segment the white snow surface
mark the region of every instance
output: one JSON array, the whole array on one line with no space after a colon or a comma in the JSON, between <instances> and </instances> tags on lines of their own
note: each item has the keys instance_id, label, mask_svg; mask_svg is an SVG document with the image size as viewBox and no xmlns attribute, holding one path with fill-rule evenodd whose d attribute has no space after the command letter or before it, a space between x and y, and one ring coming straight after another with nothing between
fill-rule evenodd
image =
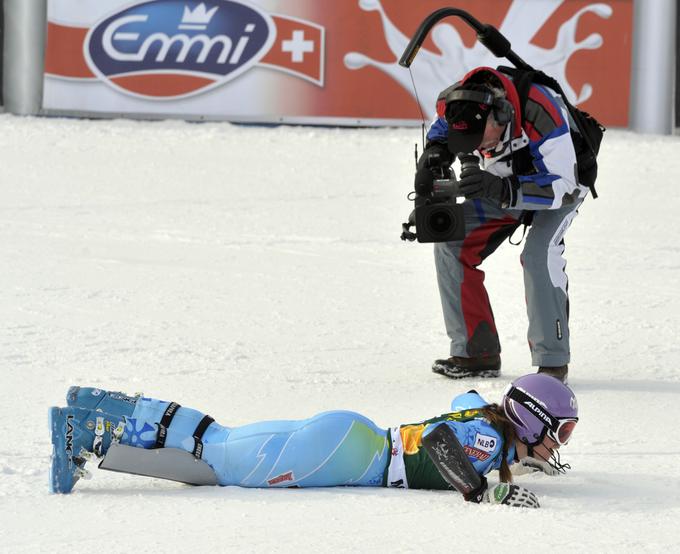
<instances>
[{"instance_id":1,"label":"white snow surface","mask_svg":"<svg viewBox=\"0 0 680 554\"><path fill-rule=\"evenodd\" d=\"M677 551L680 540L680 386L679 279L680 139L608 130L600 157L599 200L587 199L566 238L570 282L572 349L570 381L579 399L581 420L562 458L574 467L566 476L529 475L516 480L536 493L543 507L534 511L465 503L457 493L370 488L270 490L190 486L94 469L94 479L78 483L72 495L48 495L47 480L50 451L46 408L64 404L68 385L79 384L146 394L199 408L229 426L265 419L303 418L328 409L351 409L365 414L382 427L422 420L448 411L452 397L473 387L490 401L497 401L508 381L532 370L525 336L527 323L518 247L505 244L483 265L503 345L503 376L497 380L450 381L429 371L432 360L449 355L433 267L432 246L401 242L400 225L412 208L405 196L412 186L414 144L421 134L413 129L262 128L215 124L17 118L0 116L0 378L0 552L426 552L526 550L569 552Z\"/></svg>"}]
</instances>

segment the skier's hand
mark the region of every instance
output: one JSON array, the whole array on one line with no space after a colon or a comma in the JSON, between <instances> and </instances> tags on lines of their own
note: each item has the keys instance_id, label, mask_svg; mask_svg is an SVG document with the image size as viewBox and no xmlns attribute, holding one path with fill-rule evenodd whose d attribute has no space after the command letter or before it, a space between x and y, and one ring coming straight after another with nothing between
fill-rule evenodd
<instances>
[{"instance_id":1,"label":"skier's hand","mask_svg":"<svg viewBox=\"0 0 680 554\"><path fill-rule=\"evenodd\" d=\"M518 485L506 483L500 483L487 490L484 500L489 503L506 505L515 507L538 508L540 507L538 500L534 493L523 487Z\"/></svg>"},{"instance_id":2,"label":"skier's hand","mask_svg":"<svg viewBox=\"0 0 680 554\"><path fill-rule=\"evenodd\" d=\"M487 479L481 475L480 485L475 489L469 492L464 494L465 500L470 502L479 503L486 501L486 497L488 493L487 489L488 487Z\"/></svg>"},{"instance_id":3,"label":"skier's hand","mask_svg":"<svg viewBox=\"0 0 680 554\"><path fill-rule=\"evenodd\" d=\"M528 456L521 459L511 466L511 470L514 475L521 475L529 473L543 472L548 475L553 476L559 475L560 473L557 469L551 466L548 462Z\"/></svg>"}]
</instances>

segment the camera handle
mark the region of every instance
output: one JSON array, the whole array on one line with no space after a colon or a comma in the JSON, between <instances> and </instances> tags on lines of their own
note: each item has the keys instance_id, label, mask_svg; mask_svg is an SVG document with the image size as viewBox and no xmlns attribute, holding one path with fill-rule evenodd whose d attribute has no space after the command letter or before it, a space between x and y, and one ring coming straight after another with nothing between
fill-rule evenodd
<instances>
[{"instance_id":1,"label":"camera handle","mask_svg":"<svg viewBox=\"0 0 680 554\"><path fill-rule=\"evenodd\" d=\"M410 214L407 222L402 223L402 233L400 237L403 242L407 240L411 242L415 241L417 238L417 234L410 231L410 228L415 226L415 209Z\"/></svg>"}]
</instances>

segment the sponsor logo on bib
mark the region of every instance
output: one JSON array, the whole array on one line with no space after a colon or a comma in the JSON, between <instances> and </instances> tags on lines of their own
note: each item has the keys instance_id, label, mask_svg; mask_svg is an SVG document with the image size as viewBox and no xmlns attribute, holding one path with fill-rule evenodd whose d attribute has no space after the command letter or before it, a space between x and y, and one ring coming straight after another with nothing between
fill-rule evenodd
<instances>
[{"instance_id":1,"label":"sponsor logo on bib","mask_svg":"<svg viewBox=\"0 0 680 554\"><path fill-rule=\"evenodd\" d=\"M485 452L493 452L497 445L498 439L492 436L477 433L475 438L475 442L474 447L481 450Z\"/></svg>"}]
</instances>

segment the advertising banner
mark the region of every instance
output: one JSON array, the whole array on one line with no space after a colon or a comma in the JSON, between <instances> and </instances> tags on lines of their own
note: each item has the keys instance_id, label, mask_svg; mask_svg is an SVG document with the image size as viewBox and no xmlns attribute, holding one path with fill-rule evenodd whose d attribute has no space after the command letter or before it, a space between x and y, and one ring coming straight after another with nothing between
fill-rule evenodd
<instances>
[{"instance_id":1,"label":"advertising banner","mask_svg":"<svg viewBox=\"0 0 680 554\"><path fill-rule=\"evenodd\" d=\"M509 64L495 57L476 41L474 31L457 18L447 18L433 29L409 71L396 63L415 30L426 15L446 5L439 0L332 0L49 0L43 107L46 112L249 121L333 124L413 124L432 117L436 95L475 66ZM595 115L606 125L627 126L632 34L632 0L486 0L457 0L454 6L468 11L481 22L494 24L511 41L514 51L530 64L559 79L571 101Z\"/></svg>"}]
</instances>

